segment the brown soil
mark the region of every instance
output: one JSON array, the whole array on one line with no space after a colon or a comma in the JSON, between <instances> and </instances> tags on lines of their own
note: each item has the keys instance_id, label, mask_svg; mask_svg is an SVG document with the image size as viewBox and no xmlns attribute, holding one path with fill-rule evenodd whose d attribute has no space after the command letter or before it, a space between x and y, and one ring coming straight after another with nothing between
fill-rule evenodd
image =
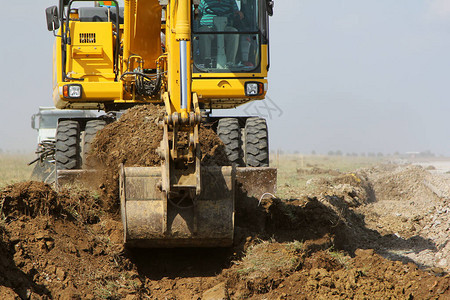
<instances>
[{"instance_id":1,"label":"brown soil","mask_svg":"<svg viewBox=\"0 0 450 300\"><path fill-rule=\"evenodd\" d=\"M3 192L2 209L2 213L10 218L14 218L23 215L34 217L38 215L47 215L51 212L52 213L58 211L57 195L48 184L30 181L30 182L19 183L15 185L7 187Z\"/></svg>"},{"instance_id":2,"label":"brown soil","mask_svg":"<svg viewBox=\"0 0 450 300\"><path fill-rule=\"evenodd\" d=\"M373 178L386 176L394 170L383 171L364 170L364 175L341 175L328 179L315 196L288 200L273 199L265 200L258 206L257 199L245 199L254 202L247 205L239 204L243 197L238 198L236 221L236 246L230 249L123 249L121 223L111 214L104 210L101 198L86 190L64 190L57 193L44 183L26 182L9 186L1 192L2 220L0 224L0 295L7 300L16 297L36 299L95 299L99 298L118 299L139 299L143 298L162 299L346 299L450 299L450 277L444 269L415 265L407 256L397 257L389 256L389 251L400 249L435 249L432 243L419 236L405 238L377 231L364 221L370 207L382 200L374 199L359 202L356 206L344 198L353 196L332 187L347 183L355 189L370 186L376 191L382 189L381 181L372 186ZM398 181L407 181L421 175L422 169L401 169ZM367 191L363 189L352 197L362 197Z\"/></svg>"},{"instance_id":3,"label":"brown soil","mask_svg":"<svg viewBox=\"0 0 450 300\"><path fill-rule=\"evenodd\" d=\"M247 298L262 299L386 299L427 299L435 297L444 299L448 297L449 277L439 278L421 271L413 264L405 265L399 262L390 262L378 255L372 250L357 250L353 259L340 252L325 250L329 245L323 241L319 241L314 248L308 248L312 245L267 243L260 244L252 248L241 262L226 272L227 283L230 298L237 299Z\"/></svg>"}]
</instances>

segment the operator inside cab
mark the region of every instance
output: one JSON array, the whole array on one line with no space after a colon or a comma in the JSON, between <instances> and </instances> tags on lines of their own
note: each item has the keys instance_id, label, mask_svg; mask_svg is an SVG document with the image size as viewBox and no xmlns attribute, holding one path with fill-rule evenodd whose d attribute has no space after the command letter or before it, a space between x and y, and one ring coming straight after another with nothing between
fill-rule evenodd
<instances>
[{"instance_id":1,"label":"operator inside cab","mask_svg":"<svg viewBox=\"0 0 450 300\"><path fill-rule=\"evenodd\" d=\"M258 5L260 1L256 0L201 0L197 9L194 9L193 33L194 37L194 64L199 72L253 72L260 62L260 43L258 17Z\"/></svg>"},{"instance_id":2,"label":"operator inside cab","mask_svg":"<svg viewBox=\"0 0 450 300\"><path fill-rule=\"evenodd\" d=\"M96 1L95 6L98 7L114 7L117 5L112 1Z\"/></svg>"}]
</instances>

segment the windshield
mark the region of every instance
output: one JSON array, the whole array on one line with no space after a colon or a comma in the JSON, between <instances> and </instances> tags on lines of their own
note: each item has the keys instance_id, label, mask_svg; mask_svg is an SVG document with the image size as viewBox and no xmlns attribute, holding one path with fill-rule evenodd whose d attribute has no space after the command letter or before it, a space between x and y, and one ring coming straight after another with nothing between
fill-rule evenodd
<instances>
[{"instance_id":1,"label":"windshield","mask_svg":"<svg viewBox=\"0 0 450 300\"><path fill-rule=\"evenodd\" d=\"M193 32L194 64L198 71L203 72L252 72L259 66L260 54L259 56L260 46L258 15L258 0L201 0L200 4L193 10Z\"/></svg>"},{"instance_id":2,"label":"windshield","mask_svg":"<svg viewBox=\"0 0 450 300\"><path fill-rule=\"evenodd\" d=\"M203 26L207 26L211 31L222 32L230 31L229 29L233 28L233 31L248 32L248 31L256 33L258 32L258 16L257 12L258 0L201 0L200 4L199 4L195 20L200 27L196 26L195 25L194 30L199 29Z\"/></svg>"}]
</instances>

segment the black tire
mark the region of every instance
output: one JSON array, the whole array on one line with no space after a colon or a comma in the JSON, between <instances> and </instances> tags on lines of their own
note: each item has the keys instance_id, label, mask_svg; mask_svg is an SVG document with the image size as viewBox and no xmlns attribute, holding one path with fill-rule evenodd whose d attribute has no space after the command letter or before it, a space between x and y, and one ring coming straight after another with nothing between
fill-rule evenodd
<instances>
[{"instance_id":1,"label":"black tire","mask_svg":"<svg viewBox=\"0 0 450 300\"><path fill-rule=\"evenodd\" d=\"M243 142L244 146L244 160L247 166L252 167L269 167L269 157L268 134L266 120L261 118L248 118L245 125Z\"/></svg>"},{"instance_id":2,"label":"black tire","mask_svg":"<svg viewBox=\"0 0 450 300\"><path fill-rule=\"evenodd\" d=\"M225 145L225 149L227 156L230 161L238 166L244 166L242 149L241 144L241 129L239 125L238 119L234 118L223 118L218 121L217 133L219 137Z\"/></svg>"},{"instance_id":3,"label":"black tire","mask_svg":"<svg viewBox=\"0 0 450 300\"><path fill-rule=\"evenodd\" d=\"M55 154L56 166L57 170L68 170L79 169L81 164L80 147L80 127L78 121L66 120L58 123L56 135L56 149Z\"/></svg>"},{"instance_id":4,"label":"black tire","mask_svg":"<svg viewBox=\"0 0 450 300\"><path fill-rule=\"evenodd\" d=\"M95 120L92 120L87 122L86 124L83 142L83 165L86 166L86 158L89 153L91 149L91 144L93 139L96 135L98 131L102 129L106 126L106 121L104 120L99 119Z\"/></svg>"}]
</instances>

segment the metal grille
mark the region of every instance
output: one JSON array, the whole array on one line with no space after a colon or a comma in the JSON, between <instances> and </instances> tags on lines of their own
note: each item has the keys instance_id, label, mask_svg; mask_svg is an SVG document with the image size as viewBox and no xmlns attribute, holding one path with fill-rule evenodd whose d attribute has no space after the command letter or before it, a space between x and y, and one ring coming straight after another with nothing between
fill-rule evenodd
<instances>
[{"instance_id":1,"label":"metal grille","mask_svg":"<svg viewBox=\"0 0 450 300\"><path fill-rule=\"evenodd\" d=\"M94 33L80 33L79 36L79 42L82 43L96 43L96 34Z\"/></svg>"}]
</instances>

